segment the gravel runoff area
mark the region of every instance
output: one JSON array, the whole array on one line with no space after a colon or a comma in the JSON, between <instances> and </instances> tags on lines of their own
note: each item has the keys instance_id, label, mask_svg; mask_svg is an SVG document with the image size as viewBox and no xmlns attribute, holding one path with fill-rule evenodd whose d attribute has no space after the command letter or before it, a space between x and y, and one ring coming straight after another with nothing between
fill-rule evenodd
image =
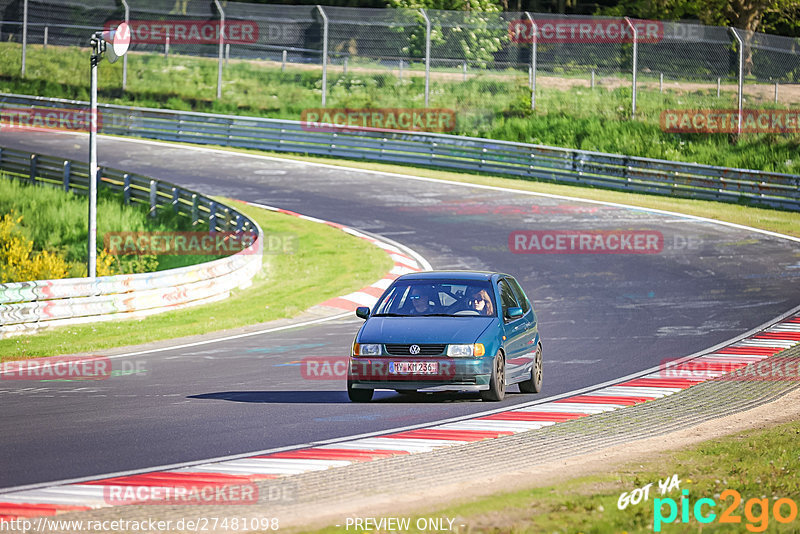
<instances>
[{"instance_id":1,"label":"gravel runoff area","mask_svg":"<svg viewBox=\"0 0 800 534\"><path fill-rule=\"evenodd\" d=\"M98 521L122 519L133 521L194 519L202 517L279 518L280 530L295 527L320 527L344 522L347 517L396 517L400 514L410 515L470 498L513 489L554 484L574 476L607 471L614 466L723 435L800 418L800 344L775 355L741 370L746 377L751 367L768 362L773 365L797 370L789 376L772 379L714 379L657 400L509 436L440 449L432 452L386 458L347 466L258 482L260 503L246 506L126 506L59 514L58 520L80 519ZM280 497L268 502L269 495Z\"/></svg>"}]
</instances>

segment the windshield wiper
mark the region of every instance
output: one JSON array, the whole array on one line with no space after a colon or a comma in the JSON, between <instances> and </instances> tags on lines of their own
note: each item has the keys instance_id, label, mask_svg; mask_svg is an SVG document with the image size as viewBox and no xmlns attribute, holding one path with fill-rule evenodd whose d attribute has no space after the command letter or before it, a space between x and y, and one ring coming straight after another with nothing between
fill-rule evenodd
<instances>
[{"instance_id":1,"label":"windshield wiper","mask_svg":"<svg viewBox=\"0 0 800 534\"><path fill-rule=\"evenodd\" d=\"M450 314L438 313L435 313L431 314L423 314L418 316L425 317L454 317L454 315Z\"/></svg>"},{"instance_id":2,"label":"windshield wiper","mask_svg":"<svg viewBox=\"0 0 800 534\"><path fill-rule=\"evenodd\" d=\"M381 313L379 314L374 314L373 317L406 317L409 316L404 314L390 313Z\"/></svg>"}]
</instances>

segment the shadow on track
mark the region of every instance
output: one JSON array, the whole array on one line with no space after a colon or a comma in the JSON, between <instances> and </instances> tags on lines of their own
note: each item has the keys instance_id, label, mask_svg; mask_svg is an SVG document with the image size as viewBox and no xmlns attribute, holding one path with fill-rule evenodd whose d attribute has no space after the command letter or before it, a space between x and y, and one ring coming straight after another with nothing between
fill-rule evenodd
<instances>
[{"instance_id":1,"label":"shadow on track","mask_svg":"<svg viewBox=\"0 0 800 534\"><path fill-rule=\"evenodd\" d=\"M188 399L215 400L248 403L301 404L353 404L349 400L345 391L336 390L334 391L231 391L210 393L187 396ZM443 392L434 394L428 393L399 394L388 391L376 391L376 397L369 404L445 403L450 402L480 402L479 396L472 394Z\"/></svg>"}]
</instances>

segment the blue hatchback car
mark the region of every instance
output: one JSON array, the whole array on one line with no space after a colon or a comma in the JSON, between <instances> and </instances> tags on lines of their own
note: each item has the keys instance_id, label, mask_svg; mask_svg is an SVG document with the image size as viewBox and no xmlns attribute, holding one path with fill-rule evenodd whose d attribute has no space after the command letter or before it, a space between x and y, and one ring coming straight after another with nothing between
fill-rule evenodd
<instances>
[{"instance_id":1,"label":"blue hatchback car","mask_svg":"<svg viewBox=\"0 0 800 534\"><path fill-rule=\"evenodd\" d=\"M477 391L486 402L503 400L507 386L516 383L523 393L539 393L542 383L542 348L535 311L521 287L513 277L503 273L450 271L428 271L399 276L379 299L373 310L359 306L355 315L366 320L355 337L348 368L347 392L351 402L366 402L371 400L375 389L393 389L401 393L421 391Z\"/></svg>"}]
</instances>

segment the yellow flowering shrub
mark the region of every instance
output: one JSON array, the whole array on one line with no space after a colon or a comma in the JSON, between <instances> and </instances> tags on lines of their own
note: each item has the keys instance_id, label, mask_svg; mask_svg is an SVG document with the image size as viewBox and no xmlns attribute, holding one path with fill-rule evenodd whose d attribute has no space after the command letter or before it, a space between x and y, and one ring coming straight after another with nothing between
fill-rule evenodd
<instances>
[{"instance_id":1,"label":"yellow flowering shrub","mask_svg":"<svg viewBox=\"0 0 800 534\"><path fill-rule=\"evenodd\" d=\"M46 251L33 253L33 242L27 238L20 232L18 226L23 217L15 217L13 212L3 215L0 219L0 283L64 278L68 276L69 264L57 254Z\"/></svg>"}]
</instances>

